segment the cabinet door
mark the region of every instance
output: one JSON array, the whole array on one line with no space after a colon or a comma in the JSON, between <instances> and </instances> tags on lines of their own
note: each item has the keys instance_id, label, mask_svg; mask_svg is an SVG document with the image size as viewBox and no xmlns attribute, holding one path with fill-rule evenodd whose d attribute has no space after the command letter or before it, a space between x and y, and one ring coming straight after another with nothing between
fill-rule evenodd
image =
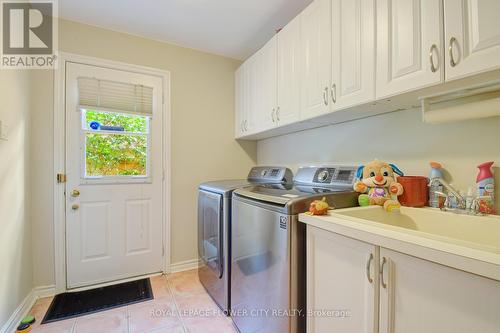
<instances>
[{"instance_id":1,"label":"cabinet door","mask_svg":"<svg viewBox=\"0 0 500 333\"><path fill-rule=\"evenodd\" d=\"M307 119L325 113L329 111L329 90L331 78L331 0L315 0L300 14L301 22L301 68L301 119Z\"/></svg>"},{"instance_id":2,"label":"cabinet door","mask_svg":"<svg viewBox=\"0 0 500 333\"><path fill-rule=\"evenodd\" d=\"M452 333L468 333L472 332L491 333L498 332L500 325L499 311L500 307L500 282L492 280L389 250L381 249L380 256L383 261L385 257L386 263L382 269L383 277L379 283L387 282L386 288L380 288L380 333L414 333L429 332Z\"/></svg>"},{"instance_id":3,"label":"cabinet door","mask_svg":"<svg viewBox=\"0 0 500 333\"><path fill-rule=\"evenodd\" d=\"M452 47L452 56L448 50L446 57L446 79L453 79L493 69L500 68L500 22L499 18L500 8L500 1L496 0L445 0L444 4L445 22L445 34L446 48Z\"/></svg>"},{"instance_id":4,"label":"cabinet door","mask_svg":"<svg viewBox=\"0 0 500 333\"><path fill-rule=\"evenodd\" d=\"M443 81L443 57L442 26L443 17L441 0L377 0L377 83L376 92L377 98L385 97L436 84ZM430 53L432 54L433 69L431 62Z\"/></svg>"},{"instance_id":5,"label":"cabinet door","mask_svg":"<svg viewBox=\"0 0 500 333\"><path fill-rule=\"evenodd\" d=\"M277 73L276 63L277 59L276 50L276 36L274 36L266 45L255 54L257 64L255 69L257 80L255 83L256 95L256 100L257 106L255 110L255 132L259 132L264 131L275 126L276 120L275 112L277 103L276 100L277 88L276 77Z\"/></svg>"},{"instance_id":6,"label":"cabinet door","mask_svg":"<svg viewBox=\"0 0 500 333\"><path fill-rule=\"evenodd\" d=\"M245 135L252 134L256 132L257 125L256 125L259 120L259 112L262 108L262 101L260 98L260 89L259 85L260 77L260 60L258 54L254 54L244 63L245 67L244 75L245 79L245 101L246 99L244 126L244 131Z\"/></svg>"},{"instance_id":7,"label":"cabinet door","mask_svg":"<svg viewBox=\"0 0 500 333\"><path fill-rule=\"evenodd\" d=\"M244 135L243 131L244 127L245 111L246 96L245 95L245 75L244 77L245 65L243 64L235 71L235 137L238 138Z\"/></svg>"},{"instance_id":8,"label":"cabinet door","mask_svg":"<svg viewBox=\"0 0 500 333\"><path fill-rule=\"evenodd\" d=\"M359 333L378 332L377 311L378 274L375 272L377 260L376 247L372 245L317 228L308 226L307 231L307 333L355 332Z\"/></svg>"},{"instance_id":9,"label":"cabinet door","mask_svg":"<svg viewBox=\"0 0 500 333\"><path fill-rule=\"evenodd\" d=\"M332 82L330 98L334 110L365 103L375 99L375 5L374 0L332 0Z\"/></svg>"},{"instance_id":10,"label":"cabinet door","mask_svg":"<svg viewBox=\"0 0 500 333\"><path fill-rule=\"evenodd\" d=\"M278 68L277 91L277 101L276 118L279 125L283 125L295 122L299 120L300 108L300 74L299 70L300 66L300 17L296 17L279 32L277 42L278 48L277 52L278 58L277 64Z\"/></svg>"}]
</instances>

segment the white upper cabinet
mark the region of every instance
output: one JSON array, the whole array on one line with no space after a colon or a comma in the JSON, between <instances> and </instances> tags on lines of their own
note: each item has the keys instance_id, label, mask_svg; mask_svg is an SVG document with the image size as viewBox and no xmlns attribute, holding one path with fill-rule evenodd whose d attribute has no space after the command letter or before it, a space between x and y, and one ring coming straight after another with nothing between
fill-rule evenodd
<instances>
[{"instance_id":1,"label":"white upper cabinet","mask_svg":"<svg viewBox=\"0 0 500 333\"><path fill-rule=\"evenodd\" d=\"M300 30L301 48L302 54L301 59L301 119L307 119L325 113L329 111L329 99L331 76L331 0L315 0L300 14L301 24Z\"/></svg>"},{"instance_id":2,"label":"white upper cabinet","mask_svg":"<svg viewBox=\"0 0 500 333\"><path fill-rule=\"evenodd\" d=\"M245 94L246 96L245 100L244 117L244 129L245 135L255 132L256 124L256 114L255 110L259 110L261 101L259 98L258 89L259 62L258 59L255 55L249 58L245 64L244 77Z\"/></svg>"},{"instance_id":3,"label":"white upper cabinet","mask_svg":"<svg viewBox=\"0 0 500 333\"><path fill-rule=\"evenodd\" d=\"M332 83L330 87L330 100L333 110L339 109L368 102L375 99L375 7L374 0L332 0Z\"/></svg>"},{"instance_id":4,"label":"white upper cabinet","mask_svg":"<svg viewBox=\"0 0 500 333\"><path fill-rule=\"evenodd\" d=\"M245 105L247 97L245 93L245 77L244 73L245 69L245 64L243 64L235 71L235 137L238 138L243 137L244 133Z\"/></svg>"},{"instance_id":5,"label":"white upper cabinet","mask_svg":"<svg viewBox=\"0 0 500 333\"><path fill-rule=\"evenodd\" d=\"M438 0L377 0L377 7L377 98L389 96L436 84L443 82L443 54L442 25L443 19L442 2Z\"/></svg>"},{"instance_id":6,"label":"white upper cabinet","mask_svg":"<svg viewBox=\"0 0 500 333\"><path fill-rule=\"evenodd\" d=\"M279 32L277 42L277 97L276 118L279 125L284 125L298 121L300 112L300 22L300 18L296 17Z\"/></svg>"},{"instance_id":7,"label":"white upper cabinet","mask_svg":"<svg viewBox=\"0 0 500 333\"><path fill-rule=\"evenodd\" d=\"M257 78L257 65L256 57L252 56L237 69L235 73L235 137L240 138L255 132L256 128L255 124L256 122L254 110L258 109L260 101L257 94L258 83Z\"/></svg>"},{"instance_id":8,"label":"white upper cabinet","mask_svg":"<svg viewBox=\"0 0 500 333\"><path fill-rule=\"evenodd\" d=\"M444 4L445 26L445 37L447 54L446 65L446 79L453 79L479 73L485 71L500 68L500 0L445 0Z\"/></svg>"},{"instance_id":9,"label":"white upper cabinet","mask_svg":"<svg viewBox=\"0 0 500 333\"><path fill-rule=\"evenodd\" d=\"M257 139L304 129L386 112L392 107L403 108L413 107L418 102L416 96L442 93L457 88L457 83L447 83L455 79L500 69L500 0L315 0L241 66L236 75L236 107L235 134L239 138ZM468 88L472 80L459 81L459 88ZM286 125L294 125L277 130L273 130ZM399 98L392 102L392 96Z\"/></svg>"},{"instance_id":10,"label":"white upper cabinet","mask_svg":"<svg viewBox=\"0 0 500 333\"><path fill-rule=\"evenodd\" d=\"M276 114L275 116L277 101L276 102L277 86L276 79L277 73L277 69L276 65L277 57L276 35L271 40L267 42L265 46L255 54L257 65L256 64L257 78L255 83L256 85L256 97L258 101L256 108L252 111L255 116L255 131L259 132L264 131L275 126L276 122Z\"/></svg>"}]
</instances>

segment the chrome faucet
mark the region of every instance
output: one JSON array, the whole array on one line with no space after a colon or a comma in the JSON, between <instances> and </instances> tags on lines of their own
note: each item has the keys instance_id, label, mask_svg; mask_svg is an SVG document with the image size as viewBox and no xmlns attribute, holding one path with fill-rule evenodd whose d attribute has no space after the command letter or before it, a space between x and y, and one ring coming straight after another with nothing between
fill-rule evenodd
<instances>
[{"instance_id":1,"label":"chrome faucet","mask_svg":"<svg viewBox=\"0 0 500 333\"><path fill-rule=\"evenodd\" d=\"M437 195L445 198L444 208L440 208L443 210L448 210L452 209L450 200L450 196L452 196L456 199L457 203L457 209L464 210L466 209L466 200L455 189L443 179L441 178L433 178L430 182L430 186L431 186L436 182L437 182L444 186L448 192L448 194L445 194L441 192L437 191L434 193Z\"/></svg>"}]
</instances>

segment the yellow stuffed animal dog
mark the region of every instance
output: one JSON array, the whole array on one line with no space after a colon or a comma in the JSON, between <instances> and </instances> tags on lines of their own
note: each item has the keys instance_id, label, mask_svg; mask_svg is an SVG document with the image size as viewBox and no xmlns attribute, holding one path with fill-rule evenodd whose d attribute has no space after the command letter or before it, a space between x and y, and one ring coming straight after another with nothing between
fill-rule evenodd
<instances>
[{"instance_id":1,"label":"yellow stuffed animal dog","mask_svg":"<svg viewBox=\"0 0 500 333\"><path fill-rule=\"evenodd\" d=\"M357 192L362 193L358 199L360 206L375 205L383 206L386 211L391 211L394 209L399 209L400 207L397 197L403 193L403 188L401 184L397 183L394 175L395 173L401 176L405 175L396 165L377 160L375 160L358 168L356 176L358 180L354 185L354 190Z\"/></svg>"}]
</instances>

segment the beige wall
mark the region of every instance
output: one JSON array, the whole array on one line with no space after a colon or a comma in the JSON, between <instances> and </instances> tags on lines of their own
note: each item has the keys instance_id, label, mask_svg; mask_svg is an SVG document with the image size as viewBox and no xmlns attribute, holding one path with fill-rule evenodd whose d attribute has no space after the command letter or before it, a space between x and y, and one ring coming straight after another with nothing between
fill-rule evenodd
<instances>
[{"instance_id":1,"label":"beige wall","mask_svg":"<svg viewBox=\"0 0 500 333\"><path fill-rule=\"evenodd\" d=\"M315 129L263 140L258 143L258 164L280 164L288 166L295 170L299 165L331 162L359 164L376 158L396 163L407 175L429 175L429 160L442 161L447 172L446 177L458 189L466 190L470 186L474 185L477 172L476 166L481 162L493 160L500 164L499 134L500 130L500 117L462 122L437 125L424 124L421 120L420 109L412 109ZM495 167L497 188L500 189L500 168ZM499 210L500 190L496 202Z\"/></svg>"},{"instance_id":2,"label":"beige wall","mask_svg":"<svg viewBox=\"0 0 500 333\"><path fill-rule=\"evenodd\" d=\"M0 280L0 329L33 287L32 252L31 239L32 235L29 214L30 201L29 184L30 171L29 155L30 71L22 70L0 70L0 120L8 126L8 141L0 141L0 265L1 269Z\"/></svg>"},{"instance_id":3,"label":"beige wall","mask_svg":"<svg viewBox=\"0 0 500 333\"><path fill-rule=\"evenodd\" d=\"M171 248L172 264L197 258L197 226L196 219L197 185L202 181L226 178L245 178L249 168L256 162L256 143L239 143L233 140L234 92L234 70L240 65L239 61L112 31L68 21L61 21L59 27L59 47L61 51L96 57L167 70L171 72L172 152L172 241ZM39 166L33 177L38 178L33 189L33 197L43 201L34 207L38 219L33 233L41 237L34 237L35 266L35 285L48 285L54 282L53 266L52 205L52 189L53 177L51 166L53 153L50 144L53 132L52 119L53 115L51 98L53 77L51 72L41 72L34 78L37 89L42 89L34 96L40 103L37 113L37 128L33 133L33 149L47 149L34 155L34 164ZM39 142L49 145L42 147Z\"/></svg>"}]
</instances>

